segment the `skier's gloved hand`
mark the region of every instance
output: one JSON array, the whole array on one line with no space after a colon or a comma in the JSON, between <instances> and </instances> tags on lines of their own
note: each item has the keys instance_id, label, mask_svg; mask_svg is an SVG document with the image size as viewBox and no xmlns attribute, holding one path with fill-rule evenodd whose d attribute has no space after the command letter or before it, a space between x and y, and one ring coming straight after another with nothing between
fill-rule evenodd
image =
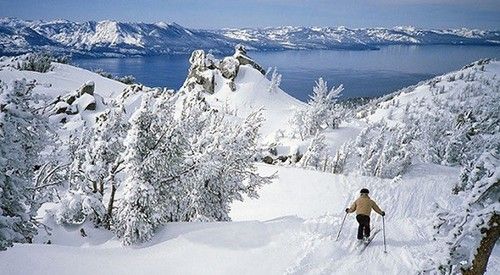
<instances>
[{"instance_id":1,"label":"skier's gloved hand","mask_svg":"<svg viewBox=\"0 0 500 275\"><path fill-rule=\"evenodd\" d=\"M383 210L381 213L381 216L385 216L385 212Z\"/></svg>"},{"instance_id":2,"label":"skier's gloved hand","mask_svg":"<svg viewBox=\"0 0 500 275\"><path fill-rule=\"evenodd\" d=\"M349 213L349 208L346 208L345 212L348 213Z\"/></svg>"}]
</instances>

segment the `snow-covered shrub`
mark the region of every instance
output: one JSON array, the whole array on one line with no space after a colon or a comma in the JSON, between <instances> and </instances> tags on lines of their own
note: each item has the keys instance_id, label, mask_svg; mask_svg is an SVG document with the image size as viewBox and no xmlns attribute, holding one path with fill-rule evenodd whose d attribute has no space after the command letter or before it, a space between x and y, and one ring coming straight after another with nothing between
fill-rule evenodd
<instances>
[{"instance_id":1,"label":"snow-covered shrub","mask_svg":"<svg viewBox=\"0 0 500 275\"><path fill-rule=\"evenodd\" d=\"M40 164L39 153L43 149L47 126L47 122L44 118L37 114L31 104L33 99L30 88L26 85L26 79L15 81L9 87L0 85L0 251L11 245L15 242L29 242L36 231L32 219L38 209L33 203L34 192L32 179L34 175L35 167Z\"/></svg>"},{"instance_id":2,"label":"snow-covered shrub","mask_svg":"<svg viewBox=\"0 0 500 275\"><path fill-rule=\"evenodd\" d=\"M134 76L132 75L125 75L127 76L119 77L115 77L114 79L118 81L128 85L136 83L136 80Z\"/></svg>"},{"instance_id":3,"label":"snow-covered shrub","mask_svg":"<svg viewBox=\"0 0 500 275\"><path fill-rule=\"evenodd\" d=\"M484 273L489 255L498 238L500 227L499 221L500 209L500 141L497 141L490 150L485 151L479 158L464 169L461 175L461 181L455 188L456 194L463 203L456 209L437 208L435 226L437 230L436 239L443 243L439 256L436 260L432 260L435 264L434 268L444 274L456 273L473 270L477 274Z\"/></svg>"},{"instance_id":4,"label":"snow-covered shrub","mask_svg":"<svg viewBox=\"0 0 500 275\"><path fill-rule=\"evenodd\" d=\"M241 124L225 118L223 113L211 109L204 100L201 92L192 91L184 95L178 94L173 97L163 94L156 98L144 98L140 109L134 114L131 127L127 135L124 162L125 167L124 196L119 202L117 215L114 222L114 228L124 244L132 244L149 240L158 226L173 221L225 221L230 220L228 215L232 201L243 199L242 194L254 197L259 186L269 182L270 178L258 176L254 165L255 157L258 152L257 146L258 130L262 122L262 117L258 114L252 114ZM173 110L177 107L181 108L177 113Z\"/></svg>"},{"instance_id":5,"label":"snow-covered shrub","mask_svg":"<svg viewBox=\"0 0 500 275\"><path fill-rule=\"evenodd\" d=\"M327 161L327 157L326 150L327 146L325 142L325 136L321 134L317 133L313 138L308 148L301 159L298 163L299 166L306 167L310 167L315 169L320 170L322 166L324 166Z\"/></svg>"},{"instance_id":6,"label":"snow-covered shrub","mask_svg":"<svg viewBox=\"0 0 500 275\"><path fill-rule=\"evenodd\" d=\"M313 93L306 108L296 111L290 122L295 130L302 139L315 135L320 131L327 128L333 129L338 127L340 120L336 110L337 101L338 97L343 90L342 84L338 88L333 87L329 92L328 89L327 82L320 77L313 88Z\"/></svg>"},{"instance_id":7,"label":"snow-covered shrub","mask_svg":"<svg viewBox=\"0 0 500 275\"><path fill-rule=\"evenodd\" d=\"M50 54L44 53L33 53L26 56L22 62L17 64L17 69L22 70L39 72L44 73L52 70L53 68L52 64L53 58Z\"/></svg>"},{"instance_id":8,"label":"snow-covered shrub","mask_svg":"<svg viewBox=\"0 0 500 275\"><path fill-rule=\"evenodd\" d=\"M102 203L102 196L98 193L92 193L81 191L83 190L75 191L69 190L58 204L57 208L53 209L52 212L57 223L62 224L80 224L89 219L93 221L101 219L105 214L105 209Z\"/></svg>"},{"instance_id":9,"label":"snow-covered shrub","mask_svg":"<svg viewBox=\"0 0 500 275\"><path fill-rule=\"evenodd\" d=\"M118 76L113 76L112 74L101 69L95 69L94 72L104 77L111 79L130 85L136 83L136 80L134 76L132 75L127 75L122 77Z\"/></svg>"}]
</instances>

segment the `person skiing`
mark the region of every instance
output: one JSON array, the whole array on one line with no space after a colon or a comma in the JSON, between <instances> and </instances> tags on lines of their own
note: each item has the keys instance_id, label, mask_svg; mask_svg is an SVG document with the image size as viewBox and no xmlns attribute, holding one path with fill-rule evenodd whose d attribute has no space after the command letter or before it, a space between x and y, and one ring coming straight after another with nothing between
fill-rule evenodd
<instances>
[{"instance_id":1,"label":"person skiing","mask_svg":"<svg viewBox=\"0 0 500 275\"><path fill-rule=\"evenodd\" d=\"M382 216L385 216L385 212L381 210L377 204L368 196L370 190L363 188L360 192L360 197L350 206L352 207L345 209L346 213L351 213L356 212L356 219L359 224L357 238L359 241L363 240L367 242L370 235L370 216L372 208L376 212Z\"/></svg>"}]
</instances>

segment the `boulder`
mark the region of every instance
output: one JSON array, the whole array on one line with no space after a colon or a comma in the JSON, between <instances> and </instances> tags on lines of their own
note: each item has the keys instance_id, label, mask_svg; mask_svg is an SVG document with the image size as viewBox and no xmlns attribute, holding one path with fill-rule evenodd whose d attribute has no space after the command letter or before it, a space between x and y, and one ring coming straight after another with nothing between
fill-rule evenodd
<instances>
[{"instance_id":1,"label":"boulder","mask_svg":"<svg viewBox=\"0 0 500 275\"><path fill-rule=\"evenodd\" d=\"M65 100L65 102L69 105L73 104L74 102L77 98L77 96L75 95L69 95Z\"/></svg>"},{"instance_id":2,"label":"boulder","mask_svg":"<svg viewBox=\"0 0 500 275\"><path fill-rule=\"evenodd\" d=\"M54 106L53 110L55 110L54 113L57 114L66 113L67 110L70 105L64 101L60 101Z\"/></svg>"},{"instance_id":3,"label":"boulder","mask_svg":"<svg viewBox=\"0 0 500 275\"><path fill-rule=\"evenodd\" d=\"M254 61L254 60L247 56L247 54L246 50L244 46L238 43L235 47L235 54L232 56L237 59L240 65L250 65L264 75L266 74L266 71L258 64Z\"/></svg>"},{"instance_id":4,"label":"boulder","mask_svg":"<svg viewBox=\"0 0 500 275\"><path fill-rule=\"evenodd\" d=\"M207 62L206 53L202 50L194 50L189 60L191 65L188 76L181 89L189 91L193 90L197 85L202 86L203 90L208 93L213 94L215 85L214 75L214 71L208 68L214 65L211 58Z\"/></svg>"},{"instance_id":5,"label":"boulder","mask_svg":"<svg viewBox=\"0 0 500 275\"><path fill-rule=\"evenodd\" d=\"M95 83L92 81L90 81L86 83L80 88L79 88L78 92L78 96L83 96L81 95L86 94L93 95L95 90Z\"/></svg>"},{"instance_id":6,"label":"boulder","mask_svg":"<svg viewBox=\"0 0 500 275\"><path fill-rule=\"evenodd\" d=\"M77 106L73 105L70 105L67 109L65 113L68 115L73 115L78 114L78 110Z\"/></svg>"},{"instance_id":7,"label":"boulder","mask_svg":"<svg viewBox=\"0 0 500 275\"><path fill-rule=\"evenodd\" d=\"M79 110L87 110L92 111L96 110L96 102L95 97L89 94L83 94L76 100L74 105L77 105Z\"/></svg>"},{"instance_id":8,"label":"boulder","mask_svg":"<svg viewBox=\"0 0 500 275\"><path fill-rule=\"evenodd\" d=\"M220 63L219 68L221 72L223 77L227 79L233 80L236 78L239 68L240 63L239 62L236 58L232 57L225 57Z\"/></svg>"},{"instance_id":9,"label":"boulder","mask_svg":"<svg viewBox=\"0 0 500 275\"><path fill-rule=\"evenodd\" d=\"M274 161L272 157L270 156L265 156L262 160L264 163L269 164L273 164Z\"/></svg>"}]
</instances>

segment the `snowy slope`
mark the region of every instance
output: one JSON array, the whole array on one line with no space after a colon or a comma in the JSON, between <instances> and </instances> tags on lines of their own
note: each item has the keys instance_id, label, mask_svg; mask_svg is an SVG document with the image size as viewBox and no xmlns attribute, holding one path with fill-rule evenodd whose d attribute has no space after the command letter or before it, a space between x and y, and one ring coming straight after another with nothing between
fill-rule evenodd
<instances>
[{"instance_id":1,"label":"snowy slope","mask_svg":"<svg viewBox=\"0 0 500 275\"><path fill-rule=\"evenodd\" d=\"M236 90L232 91L228 85L224 85L224 80L221 78L217 79L214 94L207 97L208 101L218 108L228 108L234 111L237 116L244 118L253 112L261 110L263 115L266 119L262 128L262 134L266 136L273 133L278 129L286 127L293 112L304 105L304 103L294 98L279 88L271 92L268 90L271 84L269 80L258 71L249 65L242 65L234 82L236 86Z\"/></svg>"},{"instance_id":2,"label":"snowy slope","mask_svg":"<svg viewBox=\"0 0 500 275\"><path fill-rule=\"evenodd\" d=\"M0 254L0 268L8 274L160 274L167 273L178 274L350 274L354 271L369 274L414 274L424 264L419 260L432 244L429 207L437 200L448 201L449 191L458 174L457 169L430 165L414 167L401 181L384 180L377 178L335 175L293 168L279 168L261 165L259 169L264 175L278 171L279 179L262 189L260 199L235 204L231 214L237 222L221 223L171 223L158 233L152 242L140 246L124 248L115 240L92 228L86 228L88 237L80 237L79 227L56 231L53 236L37 236L37 243L51 239L53 244L18 245ZM348 217L339 241L335 241L346 204L354 199L361 187L369 187L374 197L388 214L386 221L387 254L383 253L382 235L378 235L363 255L357 255L353 252L356 224L352 215ZM499 272L498 266L490 265L489 275ZM496 251L491 262L499 262L500 256ZM373 225L380 226L381 218L374 218Z\"/></svg>"},{"instance_id":3,"label":"snowy slope","mask_svg":"<svg viewBox=\"0 0 500 275\"><path fill-rule=\"evenodd\" d=\"M362 176L357 173L338 175L290 167L271 166L259 164L259 173L266 175L277 173L277 179L261 189L259 199L233 203L230 215L235 222L205 223L169 223L157 233L152 241L139 246L125 247L109 232L87 224L64 227L57 225L43 212L52 206L47 204L38 212L44 224L54 229L50 236L42 228L32 244L18 244L4 252L0 252L0 270L7 274L166 274L339 274L414 274L428 267L426 260L431 256L437 244L433 240L433 205L437 202L446 207L459 204L450 193L459 177L460 169L430 164L412 164L402 178L390 179ZM383 119L395 124L400 123L407 102L421 102L422 112L427 111L434 97L458 97L467 85L464 81L473 70L476 84L494 83L500 72L500 62L491 62L483 67L477 65L451 73L403 90L373 102L362 110L365 114L362 119L341 125L339 129L329 130L326 134L329 145L333 151L346 141L354 139L362 129ZM205 97L214 107L231 109L240 117L262 108L266 119L263 130L267 135L286 125L291 111L304 105L279 89L268 91L272 82L251 65L241 65L234 81L234 91L229 85L229 81L216 72L214 90ZM8 65L11 59L1 59L0 79L5 82L21 77L36 81L35 92L55 97L74 91L90 80L94 81L96 92L106 99L115 97L128 86L81 69L56 63L54 71L46 73L19 71ZM353 215L348 216L339 241L335 241L346 208L364 186L369 188L373 197L387 213L386 221L387 254L383 253L383 237L380 233L362 255L356 255L354 245L356 223ZM490 260L489 274L499 274L500 251L497 247ZM381 218L373 214L374 227L381 227ZM131 108L140 100L140 93L128 103ZM80 228L84 229L88 237L81 237ZM434 93L440 86L444 87L443 93Z\"/></svg>"},{"instance_id":4,"label":"snowy slope","mask_svg":"<svg viewBox=\"0 0 500 275\"><path fill-rule=\"evenodd\" d=\"M191 64L188 75L180 91L181 96L191 93L201 93L209 105L233 117L245 120L248 115L260 111L265 120L260 130L264 138L272 137L277 130L286 128L290 119L295 111L304 107L304 103L291 96L279 88L279 83L272 79L268 79L262 67L248 56L243 46L237 44L234 54L218 60L212 55L201 50L194 51L189 59Z\"/></svg>"},{"instance_id":5,"label":"snowy slope","mask_svg":"<svg viewBox=\"0 0 500 275\"><path fill-rule=\"evenodd\" d=\"M66 136L71 131L75 130L79 131L84 124L94 125L95 118L98 114L106 109L110 101L121 93L130 86L118 81L106 78L98 74L84 69L69 65L52 62L52 70L44 73L20 70L16 69L16 64L22 61L23 56L17 57L0 57L0 82L6 85L11 85L14 80L26 79L27 83L33 87L33 93L39 96L40 100L37 104L50 115L49 120L56 122L66 120L66 124L56 123L56 129L60 129L61 137ZM75 97L75 101L69 106L67 102L69 97L74 97L82 87L90 83L94 85L93 95L86 94ZM96 106L94 110L86 110L86 106L94 102ZM73 113L58 112L58 108L66 108Z\"/></svg>"},{"instance_id":6,"label":"snowy slope","mask_svg":"<svg viewBox=\"0 0 500 275\"><path fill-rule=\"evenodd\" d=\"M65 95L78 89L86 82L91 81L95 82L95 92L100 95L106 98L111 98L117 96L127 85L117 81L109 79L84 69L65 64L53 63L53 70L45 73L18 70L11 66L16 64L16 58L1 57L0 60L0 80L7 83L17 79L25 78L29 81L34 81L36 84L33 92L53 98L60 96Z\"/></svg>"}]
</instances>

